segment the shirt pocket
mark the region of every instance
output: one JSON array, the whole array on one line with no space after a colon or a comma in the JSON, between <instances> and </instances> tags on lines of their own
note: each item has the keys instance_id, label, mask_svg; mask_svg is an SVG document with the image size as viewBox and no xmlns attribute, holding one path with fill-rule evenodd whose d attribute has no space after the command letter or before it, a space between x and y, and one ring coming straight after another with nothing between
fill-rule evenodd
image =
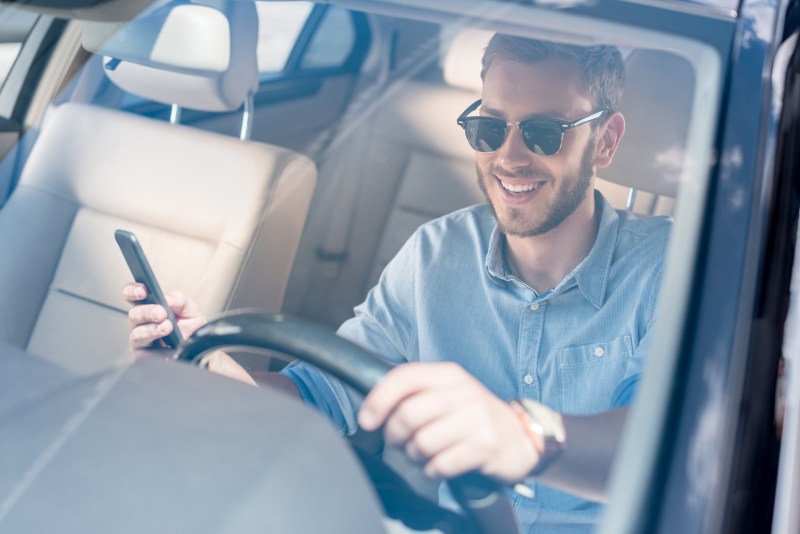
<instances>
[{"instance_id":1,"label":"shirt pocket","mask_svg":"<svg viewBox=\"0 0 800 534\"><path fill-rule=\"evenodd\" d=\"M557 351L558 370L560 383L561 403L559 410L564 413L576 415L585 415L599 412L609 409L614 391L624 377L628 361L633 353L632 337L627 335L608 341L563 348Z\"/></svg>"}]
</instances>

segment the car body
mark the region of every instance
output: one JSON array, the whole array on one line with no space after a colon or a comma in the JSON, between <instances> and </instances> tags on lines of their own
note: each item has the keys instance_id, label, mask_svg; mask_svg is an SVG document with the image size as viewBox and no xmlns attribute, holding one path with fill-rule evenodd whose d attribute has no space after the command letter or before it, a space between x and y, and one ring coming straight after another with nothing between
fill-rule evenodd
<instances>
[{"instance_id":1,"label":"car body","mask_svg":"<svg viewBox=\"0 0 800 534\"><path fill-rule=\"evenodd\" d=\"M250 431L259 417L316 431L322 421L294 405L172 362L130 362L122 286L130 277L110 233L121 224L138 232L164 289L179 288L197 297L210 315L240 306L294 315L330 330L349 317L404 241L421 223L483 199L474 181L472 157L455 119L480 91L476 57L492 31L580 43L606 42L620 47L629 65L624 149L598 186L620 210L675 216L659 304L655 344L615 462L600 532L799 532L800 387L792 279L798 209L800 72L797 38L800 4L789 0L627 1L342 0L330 2L159 2L5 2L0 21L8 74L0 92L0 184L8 191L0 203L0 295L0 338L7 346L3 367L6 480L0 500L0 531L160 530L297 531L313 527L263 522L277 510L308 519L315 502L336 493L336 480L353 476L354 494L317 515L332 532L363 512L363 529L373 528L380 509L359 468L327 427L286 462L277 493L263 471L236 470L245 482L215 485L227 470L202 465L229 453L257 463L259 447L273 439L280 453L305 435ZM292 481L292 468L313 458L319 452L317 489ZM243 352L238 357L255 374L280 368L279 360ZM193 442L217 439L221 423L235 439L194 451ZM81 492L101 501L107 512L81 510ZM223 521L212 523L208 508L185 504L217 501ZM201 401L205 389L228 408L220 413ZM152 487L173 494L193 488L166 507ZM144 376L152 398L134 410ZM160 451L174 447L186 454L185 465L177 453L159 461ZM290 496L263 510L257 503L274 495ZM107 440L120 454L108 455L93 445ZM160 437L130 446L139 431ZM113 421L133 421L128 429L113 427ZM127 484L113 483L117 468ZM81 491L58 500L73 485ZM130 518L124 528L115 513Z\"/></svg>"}]
</instances>

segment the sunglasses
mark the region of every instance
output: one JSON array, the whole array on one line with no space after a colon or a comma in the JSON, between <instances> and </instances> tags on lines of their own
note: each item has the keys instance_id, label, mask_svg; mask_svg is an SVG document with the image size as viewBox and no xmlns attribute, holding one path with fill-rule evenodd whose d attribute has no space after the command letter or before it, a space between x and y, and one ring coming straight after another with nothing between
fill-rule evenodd
<instances>
[{"instance_id":1,"label":"sunglasses","mask_svg":"<svg viewBox=\"0 0 800 534\"><path fill-rule=\"evenodd\" d=\"M497 118L477 116L468 118L467 115L477 109L483 101L479 99L468 107L457 119L457 123L464 129L469 145L478 152L493 152L499 149L505 141L508 128L513 125L519 128L524 143L529 150L540 156L553 156L560 150L564 132L573 128L600 118L607 114L609 110L600 110L580 119L570 122L548 118L537 118L516 122L507 122Z\"/></svg>"}]
</instances>

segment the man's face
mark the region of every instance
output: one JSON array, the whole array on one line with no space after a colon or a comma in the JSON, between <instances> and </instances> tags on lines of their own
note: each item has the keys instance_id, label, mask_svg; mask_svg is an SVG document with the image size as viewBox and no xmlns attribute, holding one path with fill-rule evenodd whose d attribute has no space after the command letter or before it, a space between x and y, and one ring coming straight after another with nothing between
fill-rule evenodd
<instances>
[{"instance_id":1,"label":"man's face","mask_svg":"<svg viewBox=\"0 0 800 534\"><path fill-rule=\"evenodd\" d=\"M560 152L552 156L537 156L524 145L519 128L511 127L501 148L494 152L476 152L476 164L479 184L492 208L501 230L507 235L527 237L546 233L561 224L584 202L592 201L590 185L594 174L593 164L596 142L591 125L585 124L565 132ZM547 117L572 121L596 111L584 90L579 68L571 63L554 60L524 63L497 59L489 68L484 81L480 115L499 118L508 122L515 122L537 117Z\"/></svg>"}]
</instances>

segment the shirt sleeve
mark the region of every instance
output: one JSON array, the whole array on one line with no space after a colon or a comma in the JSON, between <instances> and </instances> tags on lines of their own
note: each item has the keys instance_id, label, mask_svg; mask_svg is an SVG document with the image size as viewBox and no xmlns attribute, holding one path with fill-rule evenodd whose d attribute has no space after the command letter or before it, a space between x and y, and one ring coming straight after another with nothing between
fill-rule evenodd
<instances>
[{"instance_id":1,"label":"shirt sleeve","mask_svg":"<svg viewBox=\"0 0 800 534\"><path fill-rule=\"evenodd\" d=\"M404 363L417 352L414 298L414 292L418 251L418 233L414 233L383 272L378 283L369 293L365 301L354 310L355 316L342 324L337 334L372 352L392 364ZM293 381L305 402L313 406L329 417L341 434L353 434L357 429L356 414L363 399L359 394L336 379L307 364L294 361L281 372Z\"/></svg>"}]
</instances>

